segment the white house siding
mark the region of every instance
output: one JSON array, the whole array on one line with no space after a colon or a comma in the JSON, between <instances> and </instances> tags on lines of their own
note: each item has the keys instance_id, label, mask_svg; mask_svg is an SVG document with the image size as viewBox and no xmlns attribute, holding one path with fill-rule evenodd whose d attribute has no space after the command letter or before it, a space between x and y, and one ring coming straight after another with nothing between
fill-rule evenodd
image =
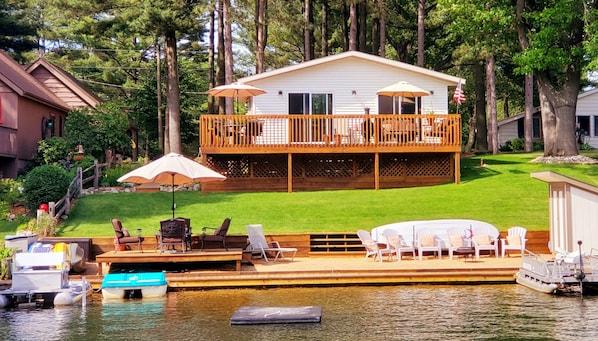
<instances>
[{"instance_id":1,"label":"white house siding","mask_svg":"<svg viewBox=\"0 0 598 341\"><path fill-rule=\"evenodd\" d=\"M598 119L598 89L594 89L583 93L579 95L577 103L576 114L577 117L582 116L589 116L589 122L590 126L588 131L589 135L585 139L585 143L587 143L594 148L598 148L598 137L596 133L596 122Z\"/></svg>"},{"instance_id":2,"label":"white house siding","mask_svg":"<svg viewBox=\"0 0 598 341\"><path fill-rule=\"evenodd\" d=\"M288 93L333 93L333 114L363 114L366 108L370 108L370 114L378 114L378 98L375 91L400 81L406 81L425 90L433 92L431 96L422 97L422 108L424 112L433 112L439 114L446 114L448 110L448 86L456 85L424 74L425 69L419 73L354 57L350 57L295 70L260 79L251 80L246 83L265 89L268 93L253 98L250 113L259 114L286 114L288 110ZM356 95L352 94L355 89Z\"/></svg>"},{"instance_id":3,"label":"white house siding","mask_svg":"<svg viewBox=\"0 0 598 341\"><path fill-rule=\"evenodd\" d=\"M500 125L498 128L498 142L499 146L505 145L507 141L512 140L519 138L518 131L518 121L516 120Z\"/></svg>"}]
</instances>

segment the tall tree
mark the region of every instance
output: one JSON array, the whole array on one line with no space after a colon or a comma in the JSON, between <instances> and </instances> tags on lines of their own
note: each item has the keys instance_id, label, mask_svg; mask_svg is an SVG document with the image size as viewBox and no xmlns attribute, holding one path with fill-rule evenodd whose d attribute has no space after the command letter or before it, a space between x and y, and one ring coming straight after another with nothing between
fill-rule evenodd
<instances>
[{"instance_id":1,"label":"tall tree","mask_svg":"<svg viewBox=\"0 0 598 341\"><path fill-rule=\"evenodd\" d=\"M264 54L267 42L267 23L266 19L267 7L267 0L256 0L256 13L255 17L256 29L256 73L258 74L264 71Z\"/></svg>"},{"instance_id":2,"label":"tall tree","mask_svg":"<svg viewBox=\"0 0 598 341\"><path fill-rule=\"evenodd\" d=\"M358 42L358 26L357 5L356 0L351 0L349 9L350 13L350 17L349 22L350 20L349 37L349 51L356 51Z\"/></svg>"},{"instance_id":3,"label":"tall tree","mask_svg":"<svg viewBox=\"0 0 598 341\"><path fill-rule=\"evenodd\" d=\"M304 60L308 61L314 58L314 41L313 28L314 22L312 6L312 0L304 0L304 35Z\"/></svg>"},{"instance_id":4,"label":"tall tree","mask_svg":"<svg viewBox=\"0 0 598 341\"><path fill-rule=\"evenodd\" d=\"M418 0L418 7L417 24L418 28L417 32L418 40L417 65L423 68L424 64L425 40L425 26L424 22L425 16L425 0Z\"/></svg>"},{"instance_id":5,"label":"tall tree","mask_svg":"<svg viewBox=\"0 0 598 341\"><path fill-rule=\"evenodd\" d=\"M533 74L537 83L541 109L545 156L569 156L578 154L575 132L576 124L575 114L577 99L580 90L581 76L589 62L589 56L596 55L594 51L587 51L584 46L587 41L586 34L595 22L596 1L555 0L539 1L517 0L516 5L517 20L520 26L519 39L523 52L514 59L519 63L521 74Z\"/></svg>"},{"instance_id":6,"label":"tall tree","mask_svg":"<svg viewBox=\"0 0 598 341\"><path fill-rule=\"evenodd\" d=\"M16 60L21 60L20 55L21 52L29 51L38 47L36 40L36 29L35 22L25 20L26 12L21 9L22 2L6 0L0 0L0 49L11 52Z\"/></svg>"}]
</instances>

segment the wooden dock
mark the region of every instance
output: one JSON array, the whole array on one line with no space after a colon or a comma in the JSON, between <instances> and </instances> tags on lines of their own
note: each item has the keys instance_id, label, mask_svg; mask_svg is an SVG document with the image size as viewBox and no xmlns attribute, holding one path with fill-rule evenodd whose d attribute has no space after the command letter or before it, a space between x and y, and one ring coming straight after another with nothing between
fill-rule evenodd
<instances>
[{"instance_id":1,"label":"wooden dock","mask_svg":"<svg viewBox=\"0 0 598 341\"><path fill-rule=\"evenodd\" d=\"M168 263L186 263L209 262L218 262L231 261L235 263L235 271L240 272L243 253L242 249L211 249L209 250L193 250L185 252L178 251L176 252L160 252L157 250L145 250L141 252L137 250L129 251L109 251L96 256L97 267L98 275L102 275L107 268L113 263L128 264Z\"/></svg>"}]
</instances>

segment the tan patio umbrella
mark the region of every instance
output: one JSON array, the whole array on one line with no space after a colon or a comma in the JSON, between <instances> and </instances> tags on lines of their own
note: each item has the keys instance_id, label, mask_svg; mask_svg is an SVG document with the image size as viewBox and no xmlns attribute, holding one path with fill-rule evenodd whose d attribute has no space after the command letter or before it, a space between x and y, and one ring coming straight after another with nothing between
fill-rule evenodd
<instances>
[{"instance_id":1,"label":"tan patio umbrella","mask_svg":"<svg viewBox=\"0 0 598 341\"><path fill-rule=\"evenodd\" d=\"M176 205L174 199L174 186L177 185L189 184L195 182L224 181L226 177L194 161L176 153L170 153L146 165L136 169L124 175L117 179L118 182L134 183L139 184L154 182L164 185L172 185L172 217L174 218Z\"/></svg>"},{"instance_id":2,"label":"tan patio umbrella","mask_svg":"<svg viewBox=\"0 0 598 341\"><path fill-rule=\"evenodd\" d=\"M401 81L399 82L383 88L377 91L377 95L396 97L396 96L405 97L412 97L416 99L415 107L417 112L417 97L429 96L430 92L422 89L405 81ZM394 100L393 102L393 109L394 107Z\"/></svg>"},{"instance_id":3,"label":"tan patio umbrella","mask_svg":"<svg viewBox=\"0 0 598 341\"><path fill-rule=\"evenodd\" d=\"M215 97L227 97L234 98L238 104L239 97L252 97L267 93L262 89L249 85L237 82L229 84L218 86L208 90L208 94Z\"/></svg>"}]
</instances>

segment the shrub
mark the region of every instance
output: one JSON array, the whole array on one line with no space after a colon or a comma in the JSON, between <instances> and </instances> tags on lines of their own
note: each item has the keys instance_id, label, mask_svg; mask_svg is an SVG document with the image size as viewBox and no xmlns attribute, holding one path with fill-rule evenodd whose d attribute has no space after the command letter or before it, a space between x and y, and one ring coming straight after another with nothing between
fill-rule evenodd
<instances>
[{"instance_id":1,"label":"shrub","mask_svg":"<svg viewBox=\"0 0 598 341\"><path fill-rule=\"evenodd\" d=\"M123 164L123 166L117 166L107 170L104 175L101 181L102 186L118 186L122 184L116 180L121 176L131 171L139 166L139 164Z\"/></svg>"},{"instance_id":2,"label":"shrub","mask_svg":"<svg viewBox=\"0 0 598 341\"><path fill-rule=\"evenodd\" d=\"M15 248L8 248L2 245L0 245L0 280L7 279L8 270L11 263L10 263L4 260L6 259L10 259L17 249Z\"/></svg>"},{"instance_id":3,"label":"shrub","mask_svg":"<svg viewBox=\"0 0 598 341\"><path fill-rule=\"evenodd\" d=\"M51 138L40 140L38 143L37 152L35 156L35 162L39 165L59 163L64 160L72 149L72 147L66 139L59 137L51 137Z\"/></svg>"},{"instance_id":4,"label":"shrub","mask_svg":"<svg viewBox=\"0 0 598 341\"><path fill-rule=\"evenodd\" d=\"M27 201L27 206L32 212L36 211L40 204L60 200L67 192L70 183L70 179L65 169L59 166L49 165L45 165L35 168L26 176L24 184L24 194Z\"/></svg>"}]
</instances>

